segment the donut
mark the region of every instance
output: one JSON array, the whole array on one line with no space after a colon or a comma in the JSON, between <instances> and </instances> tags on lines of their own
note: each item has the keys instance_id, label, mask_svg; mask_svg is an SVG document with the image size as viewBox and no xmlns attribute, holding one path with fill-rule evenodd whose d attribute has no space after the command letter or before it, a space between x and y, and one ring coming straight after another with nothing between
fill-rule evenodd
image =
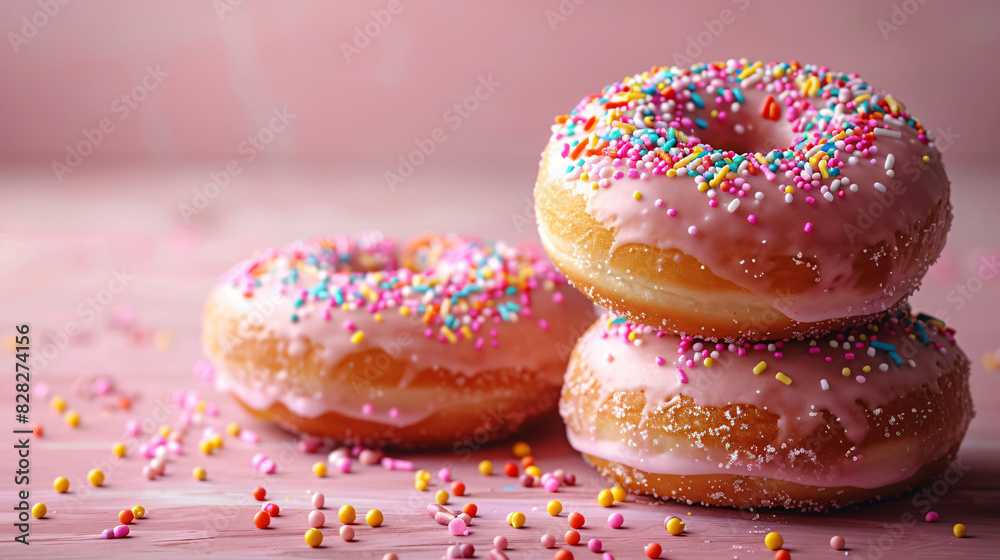
<instances>
[{"instance_id":1,"label":"donut","mask_svg":"<svg viewBox=\"0 0 1000 560\"><path fill-rule=\"evenodd\" d=\"M560 403L570 444L605 475L632 492L689 503L742 508L767 507L819 510L892 496L929 480L947 467L957 452L973 414L969 383L969 360L955 343L953 331L935 319L902 311L881 316L867 325L819 338L774 342L719 343L665 333L620 317L599 319L580 340L572 354Z\"/></svg>"},{"instance_id":2,"label":"donut","mask_svg":"<svg viewBox=\"0 0 1000 560\"><path fill-rule=\"evenodd\" d=\"M934 137L893 95L874 88L856 74L840 74L818 66L731 60L687 68L659 67L628 77L582 99L568 115L558 116L542 158L534 194L540 238L550 257L571 282L599 305L641 324L711 340L754 340L820 336L835 330L861 325L883 312L893 311L913 291L942 250L951 221L950 187Z\"/></svg>"},{"instance_id":3,"label":"donut","mask_svg":"<svg viewBox=\"0 0 1000 560\"><path fill-rule=\"evenodd\" d=\"M568 357L577 338L595 319L591 302L571 288L538 248L453 236L425 236L401 245L375 232L354 236L316 237L262 252L230 269L211 292L203 316L203 348L216 370L217 389L231 395L253 415L277 423L290 431L343 442L408 449L453 447L467 449L507 436L556 405Z\"/></svg>"}]
</instances>

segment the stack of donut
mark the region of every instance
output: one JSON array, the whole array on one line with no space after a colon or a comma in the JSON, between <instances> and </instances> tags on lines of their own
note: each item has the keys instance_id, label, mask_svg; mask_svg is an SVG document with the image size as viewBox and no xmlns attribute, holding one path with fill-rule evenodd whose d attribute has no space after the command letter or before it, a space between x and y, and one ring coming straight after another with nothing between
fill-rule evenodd
<instances>
[{"instance_id":1,"label":"stack of donut","mask_svg":"<svg viewBox=\"0 0 1000 560\"><path fill-rule=\"evenodd\" d=\"M898 100L857 76L809 65L732 60L683 68L653 67L586 97L567 115L558 117L542 159L535 194L541 240L553 261L576 288L608 310L579 341L570 360L560 406L571 444L603 473L633 492L719 506L821 509L897 494L938 474L955 455L972 415L968 360L955 343L952 330L933 317L911 313L907 300L942 250L952 218L948 183L933 136Z\"/></svg>"}]
</instances>

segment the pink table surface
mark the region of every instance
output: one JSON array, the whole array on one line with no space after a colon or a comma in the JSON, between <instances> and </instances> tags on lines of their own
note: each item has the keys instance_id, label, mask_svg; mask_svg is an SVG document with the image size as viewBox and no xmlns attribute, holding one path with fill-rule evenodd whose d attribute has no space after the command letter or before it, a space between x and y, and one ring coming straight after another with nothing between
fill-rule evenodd
<instances>
[{"instance_id":1,"label":"pink table surface","mask_svg":"<svg viewBox=\"0 0 1000 560\"><path fill-rule=\"evenodd\" d=\"M780 531L794 558L989 558L1000 548L1000 373L986 370L982 356L999 348L1000 285L982 265L1000 253L996 189L985 166L951 164L956 220L944 257L930 272L914 306L946 318L974 363L972 380L977 414L959 456L961 478L929 487L941 522L922 522L924 507L914 496L822 514L770 511L760 513L690 506L640 498L604 510L595 502L596 491L609 486L569 448L555 414L523 431L543 471L562 468L577 474L580 482L553 495L539 489L516 488L506 476L484 477L475 470L478 460L509 461L510 442L478 449L405 456L433 473L446 464L468 486L469 498L452 498L452 504L477 503L480 511L468 537L451 537L423 511L434 495L413 489L413 474L366 467L317 479L309 468L326 454L301 454L288 434L252 419L192 375L192 366L199 357L199 320L204 297L218 274L256 249L308 235L378 228L398 236L430 228L518 240L535 238L530 202L534 171L530 164L514 172L478 166L418 173L393 194L386 191L379 168L334 169L317 166L260 166L235 181L186 225L177 210L214 167L81 169L70 187L55 187L45 167L8 168L0 172L0 333L4 368L14 369L8 343L15 324L31 323L34 353L43 350L73 320L82 330L42 368L34 369L31 421L44 426L44 436L32 438L30 501L47 503L48 518L31 521L30 548L14 542L15 466L12 374L0 387L0 417L7 442L0 444L0 501L4 530L0 557L300 557L379 558L390 550L405 558L441 558L449 542L470 542L485 559L495 534L508 537L510 558L552 558L537 542L544 531L560 537L568 529L565 517L552 518L543 511L548 499L560 498L566 511L581 511L588 519L583 539L599 538L616 558L639 558L647 542L660 542L666 558L773 558L762 542L767 531ZM87 488L86 471L109 460L111 443L122 439L125 420L133 418L171 426L179 416L168 400L176 389L195 390L221 410L204 424L221 430L230 420L260 433L256 446L227 437L225 448L208 458L196 450L199 428L188 433L184 454L170 459L165 477L145 481L134 445L125 458L105 465L107 480L103 488ZM349 502L361 512L378 506L387 519L381 529L358 525L355 543L338 539L334 508ZM312 551L303 543L311 491L328 497L324 547ZM262 485L283 511L266 532L253 528L252 517L260 504L248 500L251 488ZM97 540L100 530L117 525L116 512L139 503L147 509L147 518L135 523L127 540ZM101 295L116 270L135 277L92 316L78 307ZM93 396L88 387L97 376L112 379L115 393L133 396L132 411L117 410L113 398ZM69 428L46 403L52 394L61 394L83 419L80 428ZM134 310L138 330L131 333L110 326L113 311L122 305ZM259 475L250 465L250 457L263 450L280 462L277 475ZM681 538L667 535L662 522L670 514L684 518L689 531ZM527 514L527 526L515 531L503 518L514 509ZM50 484L57 475L71 479L71 492L57 495ZM849 550L837 553L826 544L835 533L845 536ZM604 521L612 511L624 514L625 527L612 531ZM967 539L950 536L953 523L968 525ZM199 464L208 471L208 480L197 483L190 473ZM571 548L576 558L600 557L579 546Z\"/></svg>"}]
</instances>

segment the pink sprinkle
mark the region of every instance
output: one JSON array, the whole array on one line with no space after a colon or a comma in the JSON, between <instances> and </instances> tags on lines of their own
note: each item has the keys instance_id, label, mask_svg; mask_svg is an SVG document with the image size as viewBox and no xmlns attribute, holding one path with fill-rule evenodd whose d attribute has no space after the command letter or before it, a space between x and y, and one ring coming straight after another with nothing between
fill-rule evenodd
<instances>
[{"instance_id":1,"label":"pink sprinkle","mask_svg":"<svg viewBox=\"0 0 1000 560\"><path fill-rule=\"evenodd\" d=\"M240 440L246 443L251 443L253 444L258 443L259 439L258 435L253 430L245 429L241 429L239 437Z\"/></svg>"},{"instance_id":2,"label":"pink sprinkle","mask_svg":"<svg viewBox=\"0 0 1000 560\"><path fill-rule=\"evenodd\" d=\"M506 538L502 536L496 536L493 542L494 544L494 548L499 550L503 550L507 548L508 542Z\"/></svg>"},{"instance_id":3,"label":"pink sprinkle","mask_svg":"<svg viewBox=\"0 0 1000 560\"><path fill-rule=\"evenodd\" d=\"M341 472L345 474L350 473L352 469L352 460L347 457L339 457L336 461L334 466Z\"/></svg>"},{"instance_id":4,"label":"pink sprinkle","mask_svg":"<svg viewBox=\"0 0 1000 560\"><path fill-rule=\"evenodd\" d=\"M263 460L258 468L259 471L268 474L274 474L276 471L276 462L272 459L268 458Z\"/></svg>"},{"instance_id":5,"label":"pink sprinkle","mask_svg":"<svg viewBox=\"0 0 1000 560\"><path fill-rule=\"evenodd\" d=\"M662 199L657 199L654 204L658 207L662 207L664 203L663 203Z\"/></svg>"},{"instance_id":6,"label":"pink sprinkle","mask_svg":"<svg viewBox=\"0 0 1000 560\"><path fill-rule=\"evenodd\" d=\"M370 403L364 403L361 408L362 413L366 415L370 415L374 413L374 407L375 406Z\"/></svg>"},{"instance_id":7,"label":"pink sprinkle","mask_svg":"<svg viewBox=\"0 0 1000 560\"><path fill-rule=\"evenodd\" d=\"M272 517L278 517L280 512L280 507L273 503L269 502L262 506L261 511L265 511Z\"/></svg>"},{"instance_id":8,"label":"pink sprinkle","mask_svg":"<svg viewBox=\"0 0 1000 560\"><path fill-rule=\"evenodd\" d=\"M807 233L809 233L811 232L813 228L813 224L811 222L807 222L804 227L804 231Z\"/></svg>"},{"instance_id":9,"label":"pink sprinkle","mask_svg":"<svg viewBox=\"0 0 1000 560\"><path fill-rule=\"evenodd\" d=\"M685 373L680 367L676 369L680 383L684 384L688 383L688 379Z\"/></svg>"},{"instance_id":10,"label":"pink sprinkle","mask_svg":"<svg viewBox=\"0 0 1000 560\"><path fill-rule=\"evenodd\" d=\"M548 323L546 319L540 319L538 323L540 328L544 331L548 331Z\"/></svg>"},{"instance_id":11,"label":"pink sprinkle","mask_svg":"<svg viewBox=\"0 0 1000 560\"><path fill-rule=\"evenodd\" d=\"M297 445L299 451L303 453L315 453L319 449L323 442L318 438L314 438L308 437L307 438L300 440Z\"/></svg>"},{"instance_id":12,"label":"pink sprinkle","mask_svg":"<svg viewBox=\"0 0 1000 560\"><path fill-rule=\"evenodd\" d=\"M623 525L624 519L622 514L618 513L614 513L608 517L608 526L614 529L620 528Z\"/></svg>"},{"instance_id":13,"label":"pink sprinkle","mask_svg":"<svg viewBox=\"0 0 1000 560\"><path fill-rule=\"evenodd\" d=\"M668 216L672 217L676 216L677 213L675 209L671 208L667 210L667 212Z\"/></svg>"},{"instance_id":14,"label":"pink sprinkle","mask_svg":"<svg viewBox=\"0 0 1000 560\"><path fill-rule=\"evenodd\" d=\"M261 463L268 458L266 454L262 453L257 453L252 457L251 461L253 468L259 468Z\"/></svg>"},{"instance_id":15,"label":"pink sprinkle","mask_svg":"<svg viewBox=\"0 0 1000 560\"><path fill-rule=\"evenodd\" d=\"M114 528L114 538L121 538L125 537L129 535L130 531L129 527L126 525L120 525Z\"/></svg>"},{"instance_id":16,"label":"pink sprinkle","mask_svg":"<svg viewBox=\"0 0 1000 560\"><path fill-rule=\"evenodd\" d=\"M450 469L446 468L441 468L438 472L438 478L443 482L451 482L451 473Z\"/></svg>"},{"instance_id":17,"label":"pink sprinkle","mask_svg":"<svg viewBox=\"0 0 1000 560\"><path fill-rule=\"evenodd\" d=\"M688 229L688 233L691 235L696 235L698 231L697 227L695 226L690 226Z\"/></svg>"},{"instance_id":18,"label":"pink sprinkle","mask_svg":"<svg viewBox=\"0 0 1000 560\"><path fill-rule=\"evenodd\" d=\"M755 215L751 214L749 215L748 215L747 219L749 223L754 224L757 222L757 218Z\"/></svg>"},{"instance_id":19,"label":"pink sprinkle","mask_svg":"<svg viewBox=\"0 0 1000 560\"><path fill-rule=\"evenodd\" d=\"M448 527L450 534L454 536L467 536L469 532L468 528L463 520L456 517L449 522Z\"/></svg>"},{"instance_id":20,"label":"pink sprinkle","mask_svg":"<svg viewBox=\"0 0 1000 560\"><path fill-rule=\"evenodd\" d=\"M655 360L655 361L658 366L661 366L665 364L665 360L661 356L657 356Z\"/></svg>"},{"instance_id":21,"label":"pink sprinkle","mask_svg":"<svg viewBox=\"0 0 1000 560\"><path fill-rule=\"evenodd\" d=\"M554 536L547 533L542 535L540 539L540 544L545 548L554 548L556 540Z\"/></svg>"},{"instance_id":22,"label":"pink sprinkle","mask_svg":"<svg viewBox=\"0 0 1000 560\"><path fill-rule=\"evenodd\" d=\"M565 473L563 476L563 481L566 485L570 486L574 486L575 484L576 478L574 474L570 473Z\"/></svg>"},{"instance_id":23,"label":"pink sprinkle","mask_svg":"<svg viewBox=\"0 0 1000 560\"><path fill-rule=\"evenodd\" d=\"M313 510L308 517L308 523L311 527L316 528L324 527L325 522L325 516L322 511L317 510Z\"/></svg>"},{"instance_id":24,"label":"pink sprinkle","mask_svg":"<svg viewBox=\"0 0 1000 560\"><path fill-rule=\"evenodd\" d=\"M853 354L855 353L846 353L844 357L845 357L846 360L854 360L855 355Z\"/></svg>"},{"instance_id":25,"label":"pink sprinkle","mask_svg":"<svg viewBox=\"0 0 1000 560\"><path fill-rule=\"evenodd\" d=\"M563 301L564 297L562 293L560 292L555 292L552 297L553 301L557 303L559 303Z\"/></svg>"},{"instance_id":26,"label":"pink sprinkle","mask_svg":"<svg viewBox=\"0 0 1000 560\"><path fill-rule=\"evenodd\" d=\"M560 480L554 476L550 476L544 481L543 486L548 492L557 492L560 486Z\"/></svg>"},{"instance_id":27,"label":"pink sprinkle","mask_svg":"<svg viewBox=\"0 0 1000 560\"><path fill-rule=\"evenodd\" d=\"M318 509L322 509L325 503L325 498L324 494L318 492L313 494L311 500L314 508Z\"/></svg>"},{"instance_id":28,"label":"pink sprinkle","mask_svg":"<svg viewBox=\"0 0 1000 560\"><path fill-rule=\"evenodd\" d=\"M95 394L100 395L106 395L111 389L111 382L105 377L100 377L95 379L93 383L93 390Z\"/></svg>"},{"instance_id":29,"label":"pink sprinkle","mask_svg":"<svg viewBox=\"0 0 1000 560\"><path fill-rule=\"evenodd\" d=\"M929 511L926 515L925 517L925 521L931 523L931 522L935 522L939 520L939 514L933 511Z\"/></svg>"},{"instance_id":30,"label":"pink sprinkle","mask_svg":"<svg viewBox=\"0 0 1000 560\"><path fill-rule=\"evenodd\" d=\"M588 542L588 549L592 552L601 552L602 548L602 542L597 539L590 539Z\"/></svg>"},{"instance_id":31,"label":"pink sprinkle","mask_svg":"<svg viewBox=\"0 0 1000 560\"><path fill-rule=\"evenodd\" d=\"M349 320L346 320L342 322L342 327L347 330L352 331L356 330L356 326L353 322Z\"/></svg>"},{"instance_id":32,"label":"pink sprinkle","mask_svg":"<svg viewBox=\"0 0 1000 560\"><path fill-rule=\"evenodd\" d=\"M400 416L400 412L398 408L397 407L394 407L390 408L389 413L390 418L396 419Z\"/></svg>"},{"instance_id":33,"label":"pink sprinkle","mask_svg":"<svg viewBox=\"0 0 1000 560\"><path fill-rule=\"evenodd\" d=\"M108 539L115 538L114 529L105 529L103 530L100 538L104 539Z\"/></svg>"},{"instance_id":34,"label":"pink sprinkle","mask_svg":"<svg viewBox=\"0 0 1000 560\"><path fill-rule=\"evenodd\" d=\"M856 377L856 381L859 383L863 384L866 382L866 378L864 376L860 375L859 375L857 376Z\"/></svg>"}]
</instances>

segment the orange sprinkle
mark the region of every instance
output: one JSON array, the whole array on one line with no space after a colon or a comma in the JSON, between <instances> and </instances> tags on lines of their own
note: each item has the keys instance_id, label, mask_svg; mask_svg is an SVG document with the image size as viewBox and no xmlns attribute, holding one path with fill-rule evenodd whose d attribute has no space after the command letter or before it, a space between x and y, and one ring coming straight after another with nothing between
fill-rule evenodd
<instances>
[{"instance_id":1,"label":"orange sprinkle","mask_svg":"<svg viewBox=\"0 0 1000 560\"><path fill-rule=\"evenodd\" d=\"M591 116L586 122L584 126L584 131L589 133L596 123L597 119L596 114L595 116Z\"/></svg>"},{"instance_id":2,"label":"orange sprinkle","mask_svg":"<svg viewBox=\"0 0 1000 560\"><path fill-rule=\"evenodd\" d=\"M555 118L555 123L558 124L562 124L566 123L569 119L571 115L560 115Z\"/></svg>"},{"instance_id":3,"label":"orange sprinkle","mask_svg":"<svg viewBox=\"0 0 1000 560\"><path fill-rule=\"evenodd\" d=\"M570 154L570 159L576 160L586 147L588 143L584 141L580 141L573 149Z\"/></svg>"}]
</instances>

